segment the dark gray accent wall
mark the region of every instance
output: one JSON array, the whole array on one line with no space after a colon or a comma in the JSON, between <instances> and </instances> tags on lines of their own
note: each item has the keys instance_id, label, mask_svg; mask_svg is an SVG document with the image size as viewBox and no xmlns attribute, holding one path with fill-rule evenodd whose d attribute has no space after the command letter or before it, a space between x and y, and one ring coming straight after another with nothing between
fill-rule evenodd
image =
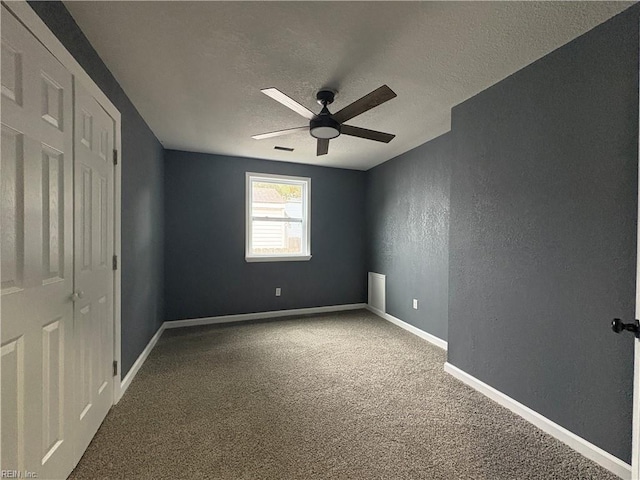
<instances>
[{"instance_id":1,"label":"dark gray accent wall","mask_svg":"<svg viewBox=\"0 0 640 480\"><path fill-rule=\"evenodd\" d=\"M609 327L612 318L633 319L635 298L638 138L638 40L639 8L635 6L465 102L452 111L453 160L450 209L449 362L623 460L630 463L633 359L633 336L614 334Z\"/></svg>"},{"instance_id":2,"label":"dark gray accent wall","mask_svg":"<svg viewBox=\"0 0 640 480\"><path fill-rule=\"evenodd\" d=\"M203 154L167 150L165 158L165 281L166 319L171 320L366 302L364 195L365 172L254 159ZM245 175L246 171L311 177L311 241L312 257L311 261L247 263L245 259ZM275 287L282 287L282 297L275 297Z\"/></svg>"},{"instance_id":3,"label":"dark gray accent wall","mask_svg":"<svg viewBox=\"0 0 640 480\"><path fill-rule=\"evenodd\" d=\"M366 210L368 233L368 270L386 275L386 309L388 313L418 328L447 341L448 317L448 274L449 194L451 151L451 134L446 134L367 171ZM414 298L418 300L418 310L413 309L412 302Z\"/></svg>"},{"instance_id":4,"label":"dark gray accent wall","mask_svg":"<svg viewBox=\"0 0 640 480\"><path fill-rule=\"evenodd\" d=\"M42 1L29 4L121 113L122 157L122 315L121 319L122 337L122 360L121 373L125 375L163 321L163 159L163 148L111 73L91 45L63 4L57 1Z\"/></svg>"}]
</instances>

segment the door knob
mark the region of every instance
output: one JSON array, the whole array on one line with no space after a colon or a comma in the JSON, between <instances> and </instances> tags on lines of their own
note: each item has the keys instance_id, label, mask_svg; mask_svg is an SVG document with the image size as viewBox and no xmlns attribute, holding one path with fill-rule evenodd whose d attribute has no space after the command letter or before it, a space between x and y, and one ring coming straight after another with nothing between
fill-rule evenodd
<instances>
[{"instance_id":1,"label":"door knob","mask_svg":"<svg viewBox=\"0 0 640 480\"><path fill-rule=\"evenodd\" d=\"M75 302L83 298L84 296L84 292L81 290L77 290L72 294L71 298L73 302Z\"/></svg>"},{"instance_id":2,"label":"door knob","mask_svg":"<svg viewBox=\"0 0 640 480\"><path fill-rule=\"evenodd\" d=\"M619 319L617 318L612 321L611 325L612 329L615 333L620 333L625 330L632 332L637 337L635 338L640 338L640 321L636 319L633 323L624 323Z\"/></svg>"}]
</instances>

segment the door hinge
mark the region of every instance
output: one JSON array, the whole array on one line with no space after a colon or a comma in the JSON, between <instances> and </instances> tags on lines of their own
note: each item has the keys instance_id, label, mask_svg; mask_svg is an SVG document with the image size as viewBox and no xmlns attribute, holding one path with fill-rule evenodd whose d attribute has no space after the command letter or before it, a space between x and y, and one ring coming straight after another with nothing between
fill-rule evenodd
<instances>
[{"instance_id":1,"label":"door hinge","mask_svg":"<svg viewBox=\"0 0 640 480\"><path fill-rule=\"evenodd\" d=\"M113 361L113 376L117 376L118 372L118 363L117 361Z\"/></svg>"},{"instance_id":2,"label":"door hinge","mask_svg":"<svg viewBox=\"0 0 640 480\"><path fill-rule=\"evenodd\" d=\"M117 270L118 268L118 259L117 255L113 255L112 262L112 268L113 270Z\"/></svg>"},{"instance_id":3,"label":"door hinge","mask_svg":"<svg viewBox=\"0 0 640 480\"><path fill-rule=\"evenodd\" d=\"M118 151L114 149L113 152L113 164L116 165L118 164Z\"/></svg>"}]
</instances>

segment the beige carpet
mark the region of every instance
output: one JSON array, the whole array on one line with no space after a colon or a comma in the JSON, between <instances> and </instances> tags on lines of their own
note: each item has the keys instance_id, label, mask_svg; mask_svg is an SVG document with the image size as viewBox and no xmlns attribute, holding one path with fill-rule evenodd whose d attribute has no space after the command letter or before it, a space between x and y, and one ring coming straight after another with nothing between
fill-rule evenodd
<instances>
[{"instance_id":1,"label":"beige carpet","mask_svg":"<svg viewBox=\"0 0 640 480\"><path fill-rule=\"evenodd\" d=\"M112 409L71 478L77 479L511 479L612 479L617 478L551 437L443 372L445 352L366 311L358 311L268 322L167 330L118 405Z\"/></svg>"}]
</instances>

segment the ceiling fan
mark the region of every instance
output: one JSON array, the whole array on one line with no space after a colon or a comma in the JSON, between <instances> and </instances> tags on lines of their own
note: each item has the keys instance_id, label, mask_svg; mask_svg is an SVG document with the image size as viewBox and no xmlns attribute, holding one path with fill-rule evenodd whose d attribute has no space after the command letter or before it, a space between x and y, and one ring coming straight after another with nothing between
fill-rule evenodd
<instances>
[{"instance_id":1,"label":"ceiling fan","mask_svg":"<svg viewBox=\"0 0 640 480\"><path fill-rule=\"evenodd\" d=\"M330 113L327 107L334 101L335 91L327 89L320 90L316 96L317 102L323 107L319 114L315 114L311 111L275 88L268 88L260 91L311 121L308 125L251 136L258 140L280 136L300 131L309 130L312 137L317 138L317 157L328 153L329 140L343 134L385 143L389 143L396 135L343 124L347 121L398 96L386 84L377 89L350 104L334 114Z\"/></svg>"}]
</instances>

